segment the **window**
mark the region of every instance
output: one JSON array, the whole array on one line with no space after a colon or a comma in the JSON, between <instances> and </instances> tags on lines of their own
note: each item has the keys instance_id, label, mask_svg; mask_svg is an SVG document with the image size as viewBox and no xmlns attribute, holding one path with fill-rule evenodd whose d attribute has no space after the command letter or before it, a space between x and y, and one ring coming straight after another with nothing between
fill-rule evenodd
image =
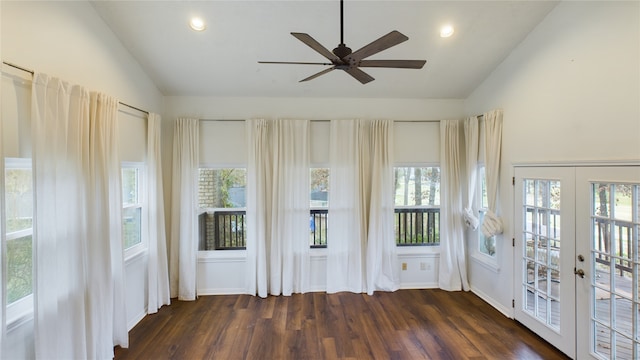
<instances>
[{"instance_id":1,"label":"window","mask_svg":"<svg viewBox=\"0 0 640 360\"><path fill-rule=\"evenodd\" d=\"M122 168L122 202L123 210L122 214L124 251L142 243L142 211L143 207L142 202L142 176L143 170L142 165L136 164L125 164Z\"/></svg>"},{"instance_id":2,"label":"window","mask_svg":"<svg viewBox=\"0 0 640 360\"><path fill-rule=\"evenodd\" d=\"M199 250L215 250L246 249L246 223L245 219L246 213L246 168L199 168L198 207L203 210L199 216L200 237Z\"/></svg>"},{"instance_id":3,"label":"window","mask_svg":"<svg viewBox=\"0 0 640 360\"><path fill-rule=\"evenodd\" d=\"M9 323L32 311L33 307L33 250L33 192L32 169L30 159L7 159L5 161L5 204L6 220L5 227L7 271L6 276L6 283L7 319Z\"/></svg>"},{"instance_id":4,"label":"window","mask_svg":"<svg viewBox=\"0 0 640 360\"><path fill-rule=\"evenodd\" d=\"M395 200L395 222L396 244L400 246L439 245L440 203L440 167L395 167L394 172Z\"/></svg>"},{"instance_id":5,"label":"window","mask_svg":"<svg viewBox=\"0 0 640 360\"><path fill-rule=\"evenodd\" d=\"M327 248L327 243L328 208L329 181L329 168L310 168L310 248Z\"/></svg>"},{"instance_id":6,"label":"window","mask_svg":"<svg viewBox=\"0 0 640 360\"><path fill-rule=\"evenodd\" d=\"M487 189L486 185L485 166L480 164L478 174L478 200L477 198L479 216L478 216L480 227L485 215L488 210ZM478 230L478 251L482 254L493 257L495 257L496 251L496 241L495 236L489 237L485 237L482 231Z\"/></svg>"}]
</instances>

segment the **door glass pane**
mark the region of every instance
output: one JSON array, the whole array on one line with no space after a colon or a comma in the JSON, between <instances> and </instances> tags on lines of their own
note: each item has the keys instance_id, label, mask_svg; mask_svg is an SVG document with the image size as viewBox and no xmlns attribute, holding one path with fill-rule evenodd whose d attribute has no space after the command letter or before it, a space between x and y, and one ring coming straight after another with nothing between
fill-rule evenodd
<instances>
[{"instance_id":1,"label":"door glass pane","mask_svg":"<svg viewBox=\"0 0 640 360\"><path fill-rule=\"evenodd\" d=\"M638 248L638 219L640 207L638 203L638 186L634 184L617 184L591 183L591 237L593 266L592 293L592 308L594 312L591 321L594 329L595 351L605 358L633 358L639 347L638 330L638 307Z\"/></svg>"},{"instance_id":2,"label":"door glass pane","mask_svg":"<svg viewBox=\"0 0 640 360\"><path fill-rule=\"evenodd\" d=\"M611 355L611 350L609 345L611 342L611 333L608 327L596 323L594 328L596 340L596 344L595 349L596 353L606 359L609 359Z\"/></svg>"},{"instance_id":3,"label":"door glass pane","mask_svg":"<svg viewBox=\"0 0 640 360\"><path fill-rule=\"evenodd\" d=\"M535 182L536 181L532 180L525 179L523 188L524 194L524 202L522 202L526 205L531 205L531 206L535 205Z\"/></svg>"},{"instance_id":4,"label":"door glass pane","mask_svg":"<svg viewBox=\"0 0 640 360\"><path fill-rule=\"evenodd\" d=\"M523 309L542 323L556 330L560 330L560 242L560 181L529 179L524 179L523 196L525 204L522 210L522 214L524 221L522 235L526 242L522 253L523 262L526 266L526 277L523 288L526 298L523 305Z\"/></svg>"},{"instance_id":5,"label":"door glass pane","mask_svg":"<svg viewBox=\"0 0 640 360\"><path fill-rule=\"evenodd\" d=\"M632 209L631 205L632 201L632 190L633 186L626 184L619 184L613 186L615 194L614 209L615 219L622 220L626 222L632 222Z\"/></svg>"}]
</instances>

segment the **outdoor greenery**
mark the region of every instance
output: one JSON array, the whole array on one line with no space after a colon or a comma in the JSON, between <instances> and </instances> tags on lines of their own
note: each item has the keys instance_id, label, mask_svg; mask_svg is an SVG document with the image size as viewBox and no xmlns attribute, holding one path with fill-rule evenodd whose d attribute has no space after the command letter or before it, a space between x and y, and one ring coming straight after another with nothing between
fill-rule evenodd
<instances>
[{"instance_id":1,"label":"outdoor greenery","mask_svg":"<svg viewBox=\"0 0 640 360\"><path fill-rule=\"evenodd\" d=\"M33 226L33 196L32 173L30 167L21 167L17 168L6 168L5 173L5 194L6 226L5 230L7 235L6 249L7 271L6 277L7 285L7 303L10 304L32 293L33 281L33 251L32 236L30 230Z\"/></svg>"},{"instance_id":2,"label":"outdoor greenery","mask_svg":"<svg viewBox=\"0 0 640 360\"><path fill-rule=\"evenodd\" d=\"M127 249L137 244L141 243L141 207L130 207L123 209L123 235L124 249Z\"/></svg>"},{"instance_id":3,"label":"outdoor greenery","mask_svg":"<svg viewBox=\"0 0 640 360\"><path fill-rule=\"evenodd\" d=\"M140 170L135 167L122 167L122 203L123 207L122 218L122 231L124 250L142 242L141 224L142 220L142 208L140 194Z\"/></svg>"},{"instance_id":4,"label":"outdoor greenery","mask_svg":"<svg viewBox=\"0 0 640 360\"><path fill-rule=\"evenodd\" d=\"M440 206L440 171L439 167L395 167L394 172L395 206Z\"/></svg>"},{"instance_id":5,"label":"outdoor greenery","mask_svg":"<svg viewBox=\"0 0 640 360\"><path fill-rule=\"evenodd\" d=\"M27 236L7 241L7 303L10 304L32 293L33 291L32 274L33 270L32 253L32 236Z\"/></svg>"},{"instance_id":6,"label":"outdoor greenery","mask_svg":"<svg viewBox=\"0 0 640 360\"><path fill-rule=\"evenodd\" d=\"M245 206L246 172L245 168L226 168L222 169L202 168L199 171L199 208L236 208Z\"/></svg>"}]
</instances>

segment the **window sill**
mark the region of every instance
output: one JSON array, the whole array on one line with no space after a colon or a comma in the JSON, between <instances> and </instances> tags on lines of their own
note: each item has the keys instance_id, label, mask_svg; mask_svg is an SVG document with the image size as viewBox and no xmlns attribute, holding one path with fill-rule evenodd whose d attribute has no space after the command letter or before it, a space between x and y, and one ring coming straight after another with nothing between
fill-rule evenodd
<instances>
[{"instance_id":1,"label":"window sill","mask_svg":"<svg viewBox=\"0 0 640 360\"><path fill-rule=\"evenodd\" d=\"M138 244L124 251L125 255L124 260L125 264L132 262L143 256L147 254L147 247L142 244Z\"/></svg>"},{"instance_id":2,"label":"window sill","mask_svg":"<svg viewBox=\"0 0 640 360\"><path fill-rule=\"evenodd\" d=\"M427 254L440 255L440 245L426 245L424 246L396 246L396 253L399 255L423 255Z\"/></svg>"},{"instance_id":3,"label":"window sill","mask_svg":"<svg viewBox=\"0 0 640 360\"><path fill-rule=\"evenodd\" d=\"M486 255L478 253L471 254L471 258L474 262L495 273L499 273L500 272L500 268L495 259Z\"/></svg>"},{"instance_id":4,"label":"window sill","mask_svg":"<svg viewBox=\"0 0 640 360\"><path fill-rule=\"evenodd\" d=\"M33 295L29 295L7 306L7 333L18 328L24 324L29 322L33 320L34 316L33 305Z\"/></svg>"},{"instance_id":5,"label":"window sill","mask_svg":"<svg viewBox=\"0 0 640 360\"><path fill-rule=\"evenodd\" d=\"M247 256L247 250L207 250L205 251L198 251L198 260L203 259L219 259L240 260L246 260Z\"/></svg>"}]
</instances>

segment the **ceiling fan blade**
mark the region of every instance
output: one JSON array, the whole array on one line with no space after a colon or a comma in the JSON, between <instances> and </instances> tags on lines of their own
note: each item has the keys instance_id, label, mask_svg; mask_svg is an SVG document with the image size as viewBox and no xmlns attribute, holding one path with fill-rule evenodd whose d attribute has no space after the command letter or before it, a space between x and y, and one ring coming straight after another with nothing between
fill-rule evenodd
<instances>
[{"instance_id":1,"label":"ceiling fan blade","mask_svg":"<svg viewBox=\"0 0 640 360\"><path fill-rule=\"evenodd\" d=\"M395 30L385 35L356 51L347 57L350 59L361 60L370 56L408 40L408 37Z\"/></svg>"},{"instance_id":2,"label":"ceiling fan blade","mask_svg":"<svg viewBox=\"0 0 640 360\"><path fill-rule=\"evenodd\" d=\"M258 61L258 63L265 64L292 64L311 65L334 65L331 63L311 62L295 62L275 61Z\"/></svg>"},{"instance_id":3,"label":"ceiling fan blade","mask_svg":"<svg viewBox=\"0 0 640 360\"><path fill-rule=\"evenodd\" d=\"M340 61L340 59L334 54L314 39L309 35L305 33L298 33L292 32L291 34L298 39L322 55L326 58L332 61Z\"/></svg>"},{"instance_id":4,"label":"ceiling fan blade","mask_svg":"<svg viewBox=\"0 0 640 360\"><path fill-rule=\"evenodd\" d=\"M361 67L372 67L395 68L421 69L425 64L427 60L361 60L358 66Z\"/></svg>"},{"instance_id":5,"label":"ceiling fan blade","mask_svg":"<svg viewBox=\"0 0 640 360\"><path fill-rule=\"evenodd\" d=\"M335 65L334 67L329 68L319 72L315 74L304 79L300 80L300 82L303 82L308 81L314 79L331 71L335 69Z\"/></svg>"},{"instance_id":6,"label":"ceiling fan blade","mask_svg":"<svg viewBox=\"0 0 640 360\"><path fill-rule=\"evenodd\" d=\"M375 79L363 71L359 69L354 67L355 68L349 68L345 69L345 71L363 84L365 84L374 80Z\"/></svg>"}]
</instances>

